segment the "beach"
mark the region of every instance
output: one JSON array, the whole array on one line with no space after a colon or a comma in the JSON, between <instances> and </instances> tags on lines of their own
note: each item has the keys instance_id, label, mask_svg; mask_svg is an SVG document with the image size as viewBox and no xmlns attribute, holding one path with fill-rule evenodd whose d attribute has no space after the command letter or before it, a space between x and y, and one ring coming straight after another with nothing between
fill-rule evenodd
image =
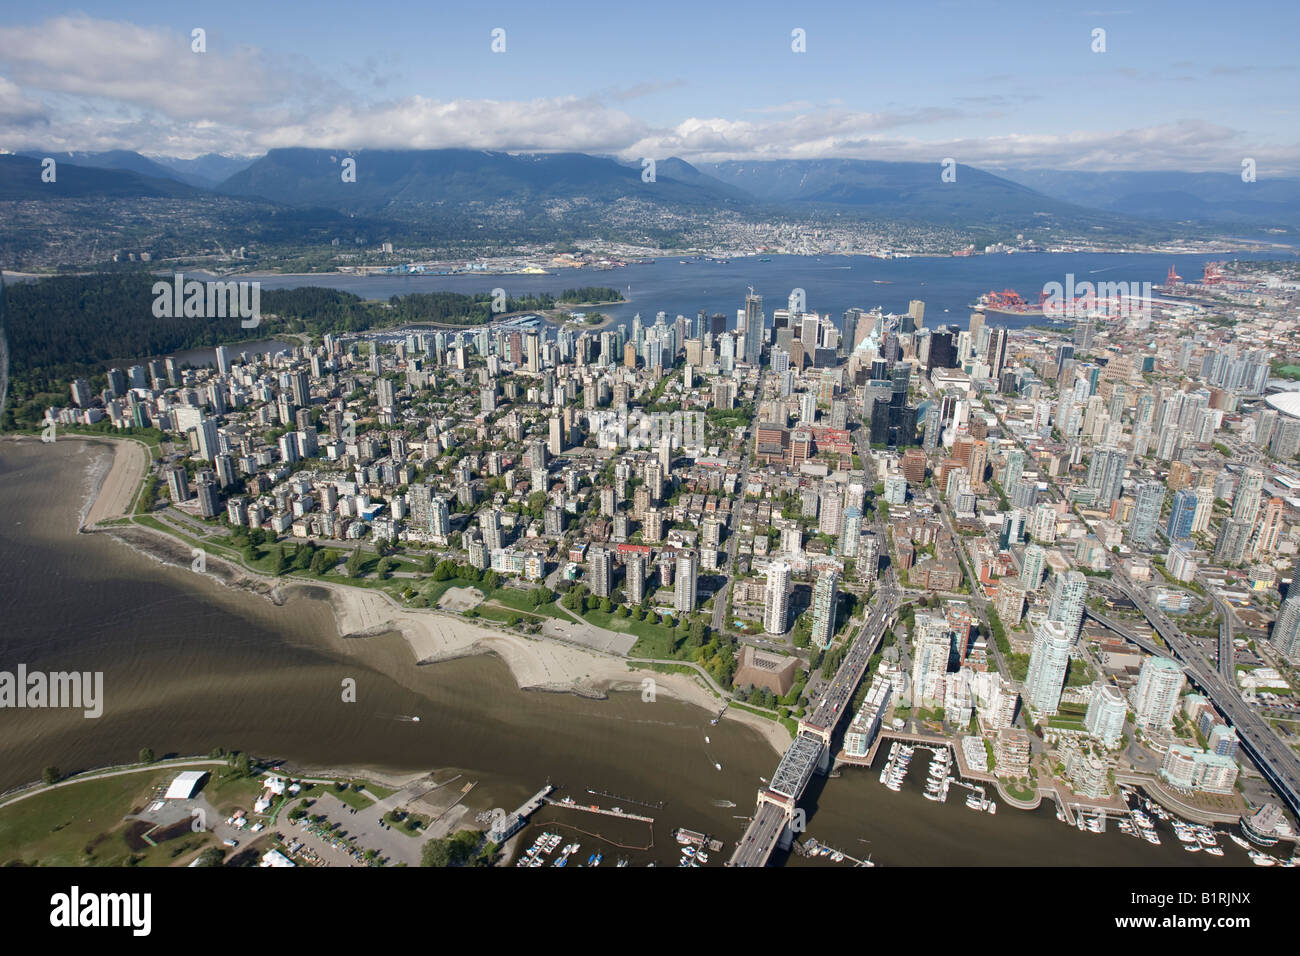
<instances>
[{"instance_id":1,"label":"beach","mask_svg":"<svg viewBox=\"0 0 1300 956\"><path fill-rule=\"evenodd\" d=\"M112 442L113 456L111 467L95 493L94 497L82 520L82 528L92 527L99 522L126 515L130 512L137 490L147 471L150 459L145 445L137 441L117 439L84 439L93 442L99 441Z\"/></svg>"}]
</instances>

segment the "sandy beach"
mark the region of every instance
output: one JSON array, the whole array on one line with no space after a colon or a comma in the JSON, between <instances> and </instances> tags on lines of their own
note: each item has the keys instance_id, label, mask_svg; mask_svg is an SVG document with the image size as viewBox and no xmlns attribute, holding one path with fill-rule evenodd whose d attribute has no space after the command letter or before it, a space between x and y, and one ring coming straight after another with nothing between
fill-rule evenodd
<instances>
[{"instance_id":1,"label":"sandy beach","mask_svg":"<svg viewBox=\"0 0 1300 956\"><path fill-rule=\"evenodd\" d=\"M284 588L299 586L327 589L339 633L343 637L361 637L395 631L401 633L411 650L414 663L425 664L488 653L495 654L505 662L520 689L569 693L598 698L617 690L641 692L645 678L654 680L654 691L698 706L714 714L720 707L719 700L698 679L680 674L656 673L636 669L620 657L545 638L534 638L477 623L435 609L404 609L384 592L321 580L284 580L260 575L210 554L208 558L208 575L228 587L249 591L281 603ZM113 461L83 519L82 528L129 513L150 459L144 446L135 441L105 439L114 445ZM113 528L111 534L124 544L166 563L189 567L191 546L142 525ZM787 731L773 720L731 708L724 719L739 721L757 730L777 752L783 752L790 740Z\"/></svg>"},{"instance_id":2,"label":"sandy beach","mask_svg":"<svg viewBox=\"0 0 1300 956\"><path fill-rule=\"evenodd\" d=\"M653 678L655 691L712 711L719 709L718 699L697 680L681 674L652 673L634 669L623 659L555 641L527 637L491 628L440 612L399 608L385 593L320 582L330 589L340 632L346 636L379 633L392 630L402 633L418 661L425 663L490 652L499 656L508 666L520 689L568 692L599 698L612 690L642 691L644 679ZM737 720L758 730L778 752L783 752L791 739L785 729L771 720L742 711L728 710L725 718Z\"/></svg>"},{"instance_id":3,"label":"sandy beach","mask_svg":"<svg viewBox=\"0 0 1300 956\"><path fill-rule=\"evenodd\" d=\"M82 528L91 527L101 521L126 515L130 512L138 488L147 471L150 459L145 446L137 441L116 439L102 439L112 443L114 450L113 462L94 499L82 520Z\"/></svg>"}]
</instances>

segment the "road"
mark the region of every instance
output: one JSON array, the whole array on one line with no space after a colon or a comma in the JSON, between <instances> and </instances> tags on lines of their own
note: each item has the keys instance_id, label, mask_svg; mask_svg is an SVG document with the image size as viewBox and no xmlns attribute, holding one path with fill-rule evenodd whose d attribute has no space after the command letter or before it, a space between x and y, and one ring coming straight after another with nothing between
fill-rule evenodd
<instances>
[{"instance_id":1,"label":"road","mask_svg":"<svg viewBox=\"0 0 1300 956\"><path fill-rule=\"evenodd\" d=\"M1256 764L1279 796L1295 814L1300 814L1300 759L1238 693L1231 676L1226 679L1221 672L1223 666L1222 653L1218 670L1206 666L1196 646L1161 612L1150 603L1139 589L1117 571L1113 579L1146 618L1182 664L1192 680L1236 730L1243 750Z\"/></svg>"},{"instance_id":2,"label":"road","mask_svg":"<svg viewBox=\"0 0 1300 956\"><path fill-rule=\"evenodd\" d=\"M725 632L725 615L732 583L732 573L738 548L739 512L744 499L751 458L751 437L753 433L753 422L746 432L741 457L741 467L738 482L739 500L730 513L727 526L726 556L721 569L724 576L724 583L715 593L711 629L715 632ZM760 370L755 392L755 408L762 400L764 372Z\"/></svg>"},{"instance_id":3,"label":"road","mask_svg":"<svg viewBox=\"0 0 1300 956\"><path fill-rule=\"evenodd\" d=\"M785 826L785 815L779 807L765 801L757 810L754 818L742 837L728 865L735 867L762 867L767 864Z\"/></svg>"},{"instance_id":4,"label":"road","mask_svg":"<svg viewBox=\"0 0 1300 956\"><path fill-rule=\"evenodd\" d=\"M1221 598L1218 594L1210 591L1212 600L1220 616L1220 627L1218 661L1219 675L1235 689L1235 653L1233 628L1234 622L1232 609Z\"/></svg>"},{"instance_id":5,"label":"road","mask_svg":"<svg viewBox=\"0 0 1300 956\"><path fill-rule=\"evenodd\" d=\"M803 723L823 730L832 735L849 704L870 660L896 610L901 592L888 581L877 593L877 602L827 689L812 713ZM786 824L785 811L763 800L727 865L760 867L766 864ZM823 744L806 730L798 736L781 760L783 765L791 752L801 752L815 763ZM797 804L806 783L806 775L793 792L780 796ZM808 755L810 738L814 738L818 753ZM774 773L773 785L778 781Z\"/></svg>"}]
</instances>

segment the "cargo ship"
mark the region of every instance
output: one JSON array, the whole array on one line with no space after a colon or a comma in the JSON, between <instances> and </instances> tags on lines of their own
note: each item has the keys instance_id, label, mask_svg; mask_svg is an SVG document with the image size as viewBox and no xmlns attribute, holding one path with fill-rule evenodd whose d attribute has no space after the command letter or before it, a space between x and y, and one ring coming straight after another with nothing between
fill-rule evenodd
<instances>
[{"instance_id":1,"label":"cargo ship","mask_svg":"<svg viewBox=\"0 0 1300 956\"><path fill-rule=\"evenodd\" d=\"M991 291L979 297L976 303L970 306L972 310L1019 315L1042 315L1044 303L1048 297L1047 292L1040 293L1038 304L1028 303L1013 288L1000 291Z\"/></svg>"}]
</instances>

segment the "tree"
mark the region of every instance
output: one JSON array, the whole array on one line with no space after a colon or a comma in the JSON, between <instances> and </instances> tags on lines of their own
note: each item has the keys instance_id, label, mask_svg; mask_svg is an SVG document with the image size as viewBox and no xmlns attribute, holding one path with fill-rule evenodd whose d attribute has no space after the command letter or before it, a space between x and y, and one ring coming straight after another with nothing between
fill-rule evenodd
<instances>
[{"instance_id":1,"label":"tree","mask_svg":"<svg viewBox=\"0 0 1300 956\"><path fill-rule=\"evenodd\" d=\"M274 568L273 573L277 576L283 575L289 569L289 562L285 552L284 545L279 545L276 550L274 560Z\"/></svg>"},{"instance_id":2,"label":"tree","mask_svg":"<svg viewBox=\"0 0 1300 956\"><path fill-rule=\"evenodd\" d=\"M348 560L346 567L348 577L354 579L360 577L362 568L362 552L359 544L353 551Z\"/></svg>"},{"instance_id":3,"label":"tree","mask_svg":"<svg viewBox=\"0 0 1300 956\"><path fill-rule=\"evenodd\" d=\"M139 762L147 764L155 762L155 755L151 748L145 747L140 750L139 755Z\"/></svg>"},{"instance_id":4,"label":"tree","mask_svg":"<svg viewBox=\"0 0 1300 956\"><path fill-rule=\"evenodd\" d=\"M222 865L224 858L224 851L217 847L209 847L201 852L194 865L200 867L213 867Z\"/></svg>"},{"instance_id":5,"label":"tree","mask_svg":"<svg viewBox=\"0 0 1300 956\"><path fill-rule=\"evenodd\" d=\"M421 865L427 867L453 867L466 865L481 841L481 833L470 830L460 830L454 836L430 840L424 844L421 854Z\"/></svg>"},{"instance_id":6,"label":"tree","mask_svg":"<svg viewBox=\"0 0 1300 956\"><path fill-rule=\"evenodd\" d=\"M241 752L235 757L233 767L237 776L248 777L252 775L252 766L251 761L247 753Z\"/></svg>"},{"instance_id":7,"label":"tree","mask_svg":"<svg viewBox=\"0 0 1300 956\"><path fill-rule=\"evenodd\" d=\"M335 561L335 555L327 549L319 549L314 551L311 560L310 568L311 572L318 576L324 575L333 565Z\"/></svg>"},{"instance_id":8,"label":"tree","mask_svg":"<svg viewBox=\"0 0 1300 956\"><path fill-rule=\"evenodd\" d=\"M393 559L385 555L378 563L377 570L377 575L380 580L387 580L393 565Z\"/></svg>"},{"instance_id":9,"label":"tree","mask_svg":"<svg viewBox=\"0 0 1300 956\"><path fill-rule=\"evenodd\" d=\"M42 780L47 785L52 785L62 779L62 774L58 768L53 766L47 766L42 773Z\"/></svg>"},{"instance_id":10,"label":"tree","mask_svg":"<svg viewBox=\"0 0 1300 956\"><path fill-rule=\"evenodd\" d=\"M296 570L304 571L311 568L317 551L316 547L313 542L309 541L297 549L294 556L293 565Z\"/></svg>"}]
</instances>

